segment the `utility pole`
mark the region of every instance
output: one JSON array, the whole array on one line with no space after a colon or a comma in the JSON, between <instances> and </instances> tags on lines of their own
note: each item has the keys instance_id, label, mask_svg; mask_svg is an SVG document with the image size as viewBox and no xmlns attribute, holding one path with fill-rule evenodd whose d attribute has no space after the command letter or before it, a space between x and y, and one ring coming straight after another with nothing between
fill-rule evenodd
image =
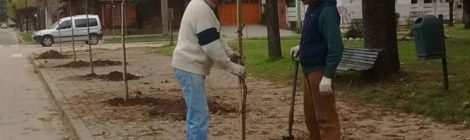
<instances>
[{"instance_id":1,"label":"utility pole","mask_svg":"<svg viewBox=\"0 0 470 140\"><path fill-rule=\"evenodd\" d=\"M114 0L111 0L111 16L112 20L111 18L112 22L111 20L112 26L112 30L113 38L115 38L115 28L114 19L115 21L114 15L115 11L114 10L115 6L114 5Z\"/></svg>"},{"instance_id":2,"label":"utility pole","mask_svg":"<svg viewBox=\"0 0 470 140\"><path fill-rule=\"evenodd\" d=\"M62 53L62 49L61 42L62 44L61 40L62 36L61 38L61 34L60 21L61 23L60 18L61 18L60 16L59 7L60 3L59 5L59 0L55 1L57 2L56 4L57 8L56 9L57 17L57 21L56 21L59 28L58 27L59 39L59 51L61 55Z\"/></svg>"},{"instance_id":3,"label":"utility pole","mask_svg":"<svg viewBox=\"0 0 470 140\"><path fill-rule=\"evenodd\" d=\"M168 0L161 0L161 11L162 15L161 13L162 17L161 15L162 21L161 19L162 23L162 30L164 34L168 33L168 22L165 21L168 21Z\"/></svg>"},{"instance_id":4,"label":"utility pole","mask_svg":"<svg viewBox=\"0 0 470 140\"><path fill-rule=\"evenodd\" d=\"M173 45L173 40L174 42L173 35L173 29L172 31L173 25L172 27L173 23L173 10L171 7L169 10L169 27L170 41L170 45Z\"/></svg>"},{"instance_id":5,"label":"utility pole","mask_svg":"<svg viewBox=\"0 0 470 140\"><path fill-rule=\"evenodd\" d=\"M27 15L28 13L25 14L26 20L26 31L28 34L30 29L29 28L29 16ZM27 0L25 0L25 12L27 10L28 6Z\"/></svg>"},{"instance_id":6,"label":"utility pole","mask_svg":"<svg viewBox=\"0 0 470 140\"><path fill-rule=\"evenodd\" d=\"M44 15L44 27L47 27L48 25L48 11L49 13L48 8L48 0L44 0L44 8L45 6Z\"/></svg>"},{"instance_id":7,"label":"utility pole","mask_svg":"<svg viewBox=\"0 0 470 140\"><path fill-rule=\"evenodd\" d=\"M71 32L72 40L73 56L75 62L76 60L76 55L75 44L74 31L74 27L72 25L73 19L72 12L71 7L72 9L71 3L72 5L72 0L69 0L68 6L70 19L71 23Z\"/></svg>"},{"instance_id":8,"label":"utility pole","mask_svg":"<svg viewBox=\"0 0 470 140\"><path fill-rule=\"evenodd\" d=\"M302 16L301 12L304 12L300 9L302 9L301 6L302 6L301 1L296 1L296 7L297 11L296 9L297 19L297 29L298 27L299 31L302 31L302 23L301 16Z\"/></svg>"}]
</instances>

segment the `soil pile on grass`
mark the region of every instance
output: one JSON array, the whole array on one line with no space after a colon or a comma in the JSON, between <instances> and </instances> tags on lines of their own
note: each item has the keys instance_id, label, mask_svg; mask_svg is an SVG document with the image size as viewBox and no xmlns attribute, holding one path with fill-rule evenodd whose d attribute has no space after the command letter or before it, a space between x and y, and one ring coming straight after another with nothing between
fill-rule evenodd
<instances>
[{"instance_id":1,"label":"soil pile on grass","mask_svg":"<svg viewBox=\"0 0 470 140\"><path fill-rule=\"evenodd\" d=\"M73 61L66 64L60 65L55 67L69 67L74 68L89 67L90 65L90 63L85 61L80 60L78 61ZM109 66L122 65L122 62L118 61L104 60L97 60L93 61L93 66L102 66L100 67Z\"/></svg>"},{"instance_id":2,"label":"soil pile on grass","mask_svg":"<svg viewBox=\"0 0 470 140\"><path fill-rule=\"evenodd\" d=\"M39 59L58 59L65 58L65 56L56 51L52 50L49 50L49 51L42 53L36 58Z\"/></svg>"},{"instance_id":3,"label":"soil pile on grass","mask_svg":"<svg viewBox=\"0 0 470 140\"><path fill-rule=\"evenodd\" d=\"M178 97L171 99L163 99L148 97L139 97L135 98L130 98L126 101L122 98L114 98L109 100L103 101L106 105L119 107L122 106L147 106L151 107L148 113L150 117L162 119L167 120L177 120L181 121L186 119L186 105L184 99L180 97ZM219 114L230 113L237 112L235 108L230 106L218 103L214 101L209 100L208 103L209 109L211 114Z\"/></svg>"},{"instance_id":4,"label":"soil pile on grass","mask_svg":"<svg viewBox=\"0 0 470 140\"><path fill-rule=\"evenodd\" d=\"M104 75L100 75L99 78L104 80L113 81L123 81L123 73L121 72L115 71L113 72L108 73L110 74ZM128 73L126 75L127 80L136 80L141 78L143 77L138 76Z\"/></svg>"}]
</instances>

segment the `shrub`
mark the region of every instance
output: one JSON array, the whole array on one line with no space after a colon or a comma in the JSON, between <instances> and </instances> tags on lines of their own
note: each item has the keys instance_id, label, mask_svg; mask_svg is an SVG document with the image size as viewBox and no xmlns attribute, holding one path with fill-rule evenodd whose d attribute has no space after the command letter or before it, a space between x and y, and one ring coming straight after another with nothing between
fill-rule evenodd
<instances>
[{"instance_id":1,"label":"shrub","mask_svg":"<svg viewBox=\"0 0 470 140\"><path fill-rule=\"evenodd\" d=\"M362 38L363 36L363 35L362 31L356 28L351 28L345 33L345 37L348 38L354 38L352 39L357 38Z\"/></svg>"}]
</instances>

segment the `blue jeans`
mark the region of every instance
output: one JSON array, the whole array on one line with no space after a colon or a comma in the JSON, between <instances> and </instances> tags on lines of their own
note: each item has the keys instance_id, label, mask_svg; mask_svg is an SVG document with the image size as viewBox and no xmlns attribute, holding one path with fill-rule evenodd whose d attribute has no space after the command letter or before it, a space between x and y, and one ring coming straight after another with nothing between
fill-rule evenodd
<instances>
[{"instance_id":1,"label":"blue jeans","mask_svg":"<svg viewBox=\"0 0 470 140\"><path fill-rule=\"evenodd\" d=\"M186 128L187 132L186 137L187 140L206 140L208 131L209 121L209 112L206 95L205 94L205 76L188 72L175 68L174 72L179 83L182 89L183 94L187 108L186 121Z\"/></svg>"}]
</instances>

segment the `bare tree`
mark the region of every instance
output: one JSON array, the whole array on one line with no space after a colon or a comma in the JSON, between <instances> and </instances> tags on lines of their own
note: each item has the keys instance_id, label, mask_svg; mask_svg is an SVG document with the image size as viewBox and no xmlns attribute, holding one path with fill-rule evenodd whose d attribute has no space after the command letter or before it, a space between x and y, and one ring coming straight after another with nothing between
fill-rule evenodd
<instances>
[{"instance_id":1,"label":"bare tree","mask_svg":"<svg viewBox=\"0 0 470 140\"><path fill-rule=\"evenodd\" d=\"M363 0L362 3L363 9L364 29L364 33L365 47L370 48L377 48L382 50L375 65L373 69L365 73L365 76L372 78L376 78L379 76L386 76L395 73L399 72L400 68L399 58L397 44L397 35L396 28L397 22L395 12L395 0Z\"/></svg>"}]
</instances>

